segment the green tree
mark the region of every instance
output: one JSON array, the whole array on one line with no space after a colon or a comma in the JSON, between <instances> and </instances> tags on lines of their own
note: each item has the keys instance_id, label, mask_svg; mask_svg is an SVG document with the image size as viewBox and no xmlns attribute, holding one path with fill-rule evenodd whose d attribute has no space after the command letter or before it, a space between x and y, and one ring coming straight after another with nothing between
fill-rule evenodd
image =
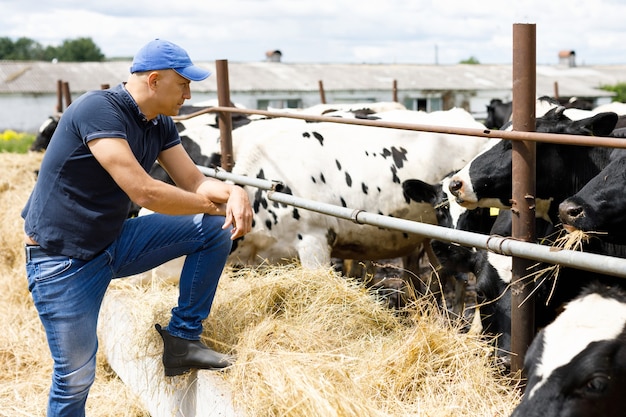
<instances>
[{"instance_id":1,"label":"green tree","mask_svg":"<svg viewBox=\"0 0 626 417\"><path fill-rule=\"evenodd\" d=\"M602 89L606 91L610 91L615 93L617 94L613 97L613 101L624 102L626 102L626 83L617 83L619 84L611 85L606 85L599 87Z\"/></svg>"},{"instance_id":2,"label":"green tree","mask_svg":"<svg viewBox=\"0 0 626 417\"><path fill-rule=\"evenodd\" d=\"M13 47L11 53L7 56L2 59L21 60L37 60L42 59L43 55L43 49L41 45L37 42L29 38L22 37L13 42Z\"/></svg>"},{"instance_id":3,"label":"green tree","mask_svg":"<svg viewBox=\"0 0 626 417\"><path fill-rule=\"evenodd\" d=\"M49 46L45 48L39 43L31 39L24 37L18 39L14 41L7 37L0 37L0 59L9 60L43 60L48 61L55 59L62 61L84 62L91 61L103 61L105 56L91 38L66 39L61 46Z\"/></svg>"},{"instance_id":4,"label":"green tree","mask_svg":"<svg viewBox=\"0 0 626 417\"><path fill-rule=\"evenodd\" d=\"M89 62L97 61L95 62L103 61L105 57L91 38L79 38L74 40L64 40L62 45L56 49L58 54L56 58L60 61Z\"/></svg>"},{"instance_id":5,"label":"green tree","mask_svg":"<svg viewBox=\"0 0 626 417\"><path fill-rule=\"evenodd\" d=\"M480 64L479 60L476 57L472 56L468 58L459 62L461 64Z\"/></svg>"},{"instance_id":6,"label":"green tree","mask_svg":"<svg viewBox=\"0 0 626 417\"><path fill-rule=\"evenodd\" d=\"M10 38L6 37L0 37L0 59L11 59L6 57L8 57L12 55L14 50L14 43Z\"/></svg>"}]
</instances>

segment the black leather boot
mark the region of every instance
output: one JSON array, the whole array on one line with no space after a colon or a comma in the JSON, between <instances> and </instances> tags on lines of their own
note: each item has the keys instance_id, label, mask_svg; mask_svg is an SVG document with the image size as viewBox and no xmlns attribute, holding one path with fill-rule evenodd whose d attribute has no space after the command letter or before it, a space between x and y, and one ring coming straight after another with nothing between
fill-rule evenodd
<instances>
[{"instance_id":1,"label":"black leather boot","mask_svg":"<svg viewBox=\"0 0 626 417\"><path fill-rule=\"evenodd\" d=\"M221 370L232 365L234 359L229 355L219 353L212 350L199 341L188 340L170 335L168 331L162 328L159 324L155 324L156 329L163 339L164 347L162 359L166 376L174 376L183 374L193 368L198 369L202 369Z\"/></svg>"}]
</instances>

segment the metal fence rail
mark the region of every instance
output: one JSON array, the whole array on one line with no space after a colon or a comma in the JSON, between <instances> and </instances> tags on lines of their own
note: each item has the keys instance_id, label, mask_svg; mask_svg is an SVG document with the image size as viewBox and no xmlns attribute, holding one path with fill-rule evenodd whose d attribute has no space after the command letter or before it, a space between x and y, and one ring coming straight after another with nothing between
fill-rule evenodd
<instances>
[{"instance_id":1,"label":"metal fence rail","mask_svg":"<svg viewBox=\"0 0 626 417\"><path fill-rule=\"evenodd\" d=\"M267 195L270 200L285 204L352 221L359 224L364 224L418 234L434 239L457 243L464 246L474 247L488 250L499 254L513 256L601 273L626 278L626 259L565 249L556 251L554 247L521 241L510 238L476 233L371 213L363 210L333 205L303 198L280 192L283 182L275 180L265 180L234 174L221 170L197 166L205 175L223 180L228 180L238 184L257 187L268 191Z\"/></svg>"}]
</instances>

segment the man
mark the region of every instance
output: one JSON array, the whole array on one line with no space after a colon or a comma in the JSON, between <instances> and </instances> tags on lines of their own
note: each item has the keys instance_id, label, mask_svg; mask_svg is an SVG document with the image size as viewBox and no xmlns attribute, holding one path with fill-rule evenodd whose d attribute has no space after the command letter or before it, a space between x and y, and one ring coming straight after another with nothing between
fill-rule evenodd
<instances>
[{"instance_id":1,"label":"man","mask_svg":"<svg viewBox=\"0 0 626 417\"><path fill-rule=\"evenodd\" d=\"M84 416L87 396L95 377L98 314L104 294L111 279L137 274L186 254L186 259L180 278L178 303L166 328L155 325L164 342L163 362L166 376L178 375L192 368L221 369L231 365L231 357L211 350L199 341L203 321L209 314L218 283L233 241L251 230L252 212L246 192L242 188L206 177L199 171L183 148L171 116L177 115L185 100L191 97L190 82L206 79L211 73L194 65L185 50L168 41L156 39L143 47L134 58L127 81L111 89L88 92L73 102L62 116L41 164L38 180L22 213L25 223L26 265L29 288L45 330L54 364L47 416ZM147 173L157 158L178 186L155 180ZM127 220L130 200L156 213Z\"/></svg>"}]
</instances>

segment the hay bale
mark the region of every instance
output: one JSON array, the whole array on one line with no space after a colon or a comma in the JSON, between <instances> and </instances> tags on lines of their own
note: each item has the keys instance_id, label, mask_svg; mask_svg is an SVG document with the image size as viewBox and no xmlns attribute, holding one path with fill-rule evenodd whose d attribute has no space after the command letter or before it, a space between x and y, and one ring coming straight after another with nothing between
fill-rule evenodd
<instances>
[{"instance_id":1,"label":"hay bale","mask_svg":"<svg viewBox=\"0 0 626 417\"><path fill-rule=\"evenodd\" d=\"M0 153L0 165L3 169L0 179L0 270L0 315L2 319L0 323L0 361L3 371L0 376L0 417L31 416L45 416L52 364L44 332L28 291L24 268L23 225L20 213L34 185L36 178L35 172L39 167L42 157L41 153L18 154ZM150 417L134 395L121 381L108 365L103 353L99 352L96 379L87 402L87 414L94 417Z\"/></svg>"},{"instance_id":2,"label":"hay bale","mask_svg":"<svg viewBox=\"0 0 626 417\"><path fill-rule=\"evenodd\" d=\"M492 347L474 335L460 333L426 301L419 300L400 315L385 308L357 282L342 279L330 271L306 271L292 265L284 267L236 271L226 270L221 282L211 315L205 323L204 341L218 351L237 353L238 359L234 367L222 374L214 375L209 371L197 372L196 393L218 389L225 403L241 414L253 416L442 416L508 416L521 397L511 380L500 375L491 358ZM0 268L0 313L4 319L0 324L0 358L4 372L0 376L0 417L23 415L44 415L51 372L51 362L44 333L27 290L23 261L21 210L32 188L41 155L0 154L0 165L5 168L0 182ZM107 297L121 290L120 297L130 297L133 301L131 312L107 324L118 327L129 340L139 336L129 352L160 367L161 342L153 328L155 322L166 323L177 296L177 285L161 281L142 288L129 285L130 280L114 281ZM102 332L96 379L87 402L87 413L94 417L147 417L150 412L137 393L121 381L109 362L105 339ZM175 391L176 382L165 385L158 380L144 384L152 388L167 387ZM124 330L128 324L137 331ZM204 378L206 373L219 379ZM226 398L232 395L232 405ZM200 415L210 415L205 409Z\"/></svg>"},{"instance_id":3,"label":"hay bale","mask_svg":"<svg viewBox=\"0 0 626 417\"><path fill-rule=\"evenodd\" d=\"M111 367L124 382L141 400L152 417L214 416L233 417L238 415L232 406L229 392L220 374L208 371L198 371L172 378L165 378L161 358L163 349L160 337L155 337L154 322L168 322L163 313L167 310L167 306L175 302L177 294L177 288L169 285L149 294L132 285L126 287L122 286L109 290L104 300L100 315L98 328L100 345ZM141 309L137 308L137 295L142 300Z\"/></svg>"},{"instance_id":4,"label":"hay bale","mask_svg":"<svg viewBox=\"0 0 626 417\"><path fill-rule=\"evenodd\" d=\"M426 300L420 300L401 314L391 311L375 299L360 282L344 279L331 270L306 271L295 264L235 271L227 270L222 278L212 312L205 324L204 341L216 350L237 354L236 365L224 373L197 372L198 378L208 373L204 386L193 386L195 372L185 381L164 382L160 360L160 338L152 328L155 322L167 323L178 289L170 284L140 288L115 283L107 297L126 298L133 311L123 315L125 320L135 322L133 330L123 331L135 357L154 362L143 381L143 391L135 393L146 398L146 390L162 399L169 395L167 413L153 416L171 415L172 409L190 407L209 402L224 415L355 416L401 416L412 415L457 416L508 415L519 399L511 380L500 375L492 359L492 348L478 337L461 333ZM194 392L193 405L181 405L188 389ZM103 312L109 322L118 323L112 312ZM127 343L123 336L117 341Z\"/></svg>"}]
</instances>

